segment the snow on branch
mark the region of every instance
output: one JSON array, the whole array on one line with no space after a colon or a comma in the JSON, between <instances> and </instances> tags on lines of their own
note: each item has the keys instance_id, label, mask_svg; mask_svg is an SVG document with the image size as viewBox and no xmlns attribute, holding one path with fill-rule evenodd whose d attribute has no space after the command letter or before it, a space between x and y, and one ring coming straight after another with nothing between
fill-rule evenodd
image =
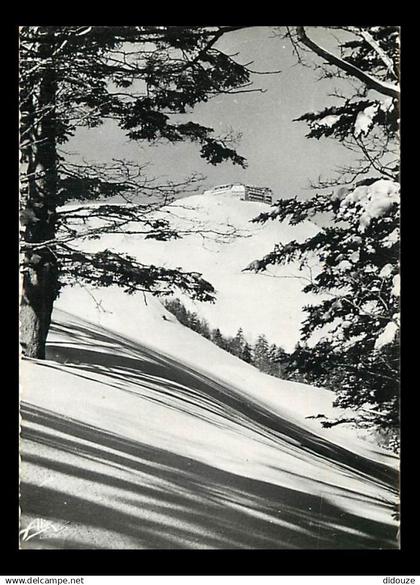
<instances>
[{"instance_id":1,"label":"snow on branch","mask_svg":"<svg viewBox=\"0 0 420 585\"><path fill-rule=\"evenodd\" d=\"M337 66L341 70L365 83L367 87L385 95L395 98L400 98L400 90L398 85L380 80L365 72L349 62L335 55L316 43L308 37L303 26L296 27L298 39L306 46L316 54L324 59L330 64Z\"/></svg>"}]
</instances>

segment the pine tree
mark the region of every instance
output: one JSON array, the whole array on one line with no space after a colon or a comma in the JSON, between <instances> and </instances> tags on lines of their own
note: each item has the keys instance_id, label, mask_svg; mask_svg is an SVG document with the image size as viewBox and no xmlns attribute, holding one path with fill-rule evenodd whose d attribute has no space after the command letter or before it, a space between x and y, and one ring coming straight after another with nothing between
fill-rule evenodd
<instances>
[{"instance_id":1,"label":"pine tree","mask_svg":"<svg viewBox=\"0 0 420 585\"><path fill-rule=\"evenodd\" d=\"M277 376L281 378L285 378L288 364L289 360L289 356L287 352L282 347L278 347L274 360L276 364L277 368Z\"/></svg>"},{"instance_id":2,"label":"pine tree","mask_svg":"<svg viewBox=\"0 0 420 585\"><path fill-rule=\"evenodd\" d=\"M240 358L247 363L252 363L252 351L251 347L248 342L245 342Z\"/></svg>"},{"instance_id":3,"label":"pine tree","mask_svg":"<svg viewBox=\"0 0 420 585\"><path fill-rule=\"evenodd\" d=\"M289 32L298 49L304 45L327 62L325 75L331 76L331 66L361 83L356 94L352 84L350 96L336 95L336 105L302 115L299 119L309 125L309 138L334 138L352 149L359 149L363 157L362 165L344 170L338 178L319 185L313 197L307 200L289 199L280 200L276 209L261 215L256 221L279 220L296 224L320 214L331 221L315 235L302 242L293 241L285 245L278 244L273 251L253 265L255 270L263 270L270 265L298 261L303 268L309 258L319 257L319 269L312 274L304 291L322 295L319 303L306 307L307 316L302 329L302 342L291 357L291 364L305 377L334 390L337 394L336 405L355 409L353 421L389 431L394 437L394 444L398 445L399 413L399 147L398 142L399 98L399 30L394 26L346 27L346 38L340 44L341 57L334 55L313 41L303 26ZM325 427L341 423L337 420L325 422ZM323 333L314 341L314 334L319 332Z\"/></svg>"},{"instance_id":4,"label":"pine tree","mask_svg":"<svg viewBox=\"0 0 420 585\"><path fill-rule=\"evenodd\" d=\"M21 179L21 219L22 295L20 313L22 350L26 356L43 358L53 304L61 285L79 281L102 286L117 284L130 294L136 291L169 292L174 286L201 300L210 300L214 294L214 288L197 274L145 265L128 256L106 250L96 253L85 253L75 242L81 238L96 237L107 231L121 232L128 221L135 223L137 233L147 233L146 237L165 240L178 236L166 221L151 219L151 212L181 189L188 188L193 179L165 186L147 179L140 164L122 161L99 165L71 162L60 147L81 127L96 127L108 119L114 120L129 139L147 142L163 140L175 143L190 141L198 144L201 156L213 165L226 160L244 166L245 162L225 140L214 135L213 129L192 121L182 122L179 115L191 112L196 105L219 93L241 91L249 82L249 70L214 45L222 36L239 27L131 26L21 26L20 34L20 141L23 172ZM57 209L69 201L92 201L118 195L126 197L149 196L157 192L163 196L158 204L100 205L86 212L86 208L70 211ZM81 232L80 226L88 215L101 220L101 227Z\"/></svg>"},{"instance_id":5,"label":"pine tree","mask_svg":"<svg viewBox=\"0 0 420 585\"><path fill-rule=\"evenodd\" d=\"M168 299L163 302L164 306L174 315L180 323L184 325L188 325L189 317L187 311L184 306L179 299Z\"/></svg>"},{"instance_id":6,"label":"pine tree","mask_svg":"<svg viewBox=\"0 0 420 585\"><path fill-rule=\"evenodd\" d=\"M282 377L282 362L284 351L279 347L275 344L271 344L268 350L267 357L267 363L268 361L267 369L267 373L274 376L278 377Z\"/></svg>"},{"instance_id":7,"label":"pine tree","mask_svg":"<svg viewBox=\"0 0 420 585\"><path fill-rule=\"evenodd\" d=\"M188 318L188 327L191 329L196 332L201 333L201 323L196 312L190 312Z\"/></svg>"},{"instance_id":8,"label":"pine tree","mask_svg":"<svg viewBox=\"0 0 420 585\"><path fill-rule=\"evenodd\" d=\"M230 344L230 352L239 357L242 355L243 349L245 344L245 340L242 328L239 328L235 336L232 340Z\"/></svg>"},{"instance_id":9,"label":"pine tree","mask_svg":"<svg viewBox=\"0 0 420 585\"><path fill-rule=\"evenodd\" d=\"M219 328L215 328L212 333L212 338L211 336L213 343L214 343L220 347L223 347L225 343L224 340L224 339Z\"/></svg>"},{"instance_id":10,"label":"pine tree","mask_svg":"<svg viewBox=\"0 0 420 585\"><path fill-rule=\"evenodd\" d=\"M211 331L208 322L204 319L203 318L200 322L200 334L207 339L211 339Z\"/></svg>"},{"instance_id":11,"label":"pine tree","mask_svg":"<svg viewBox=\"0 0 420 585\"><path fill-rule=\"evenodd\" d=\"M269 369L269 356L268 358L269 347L268 342L264 334L260 334L254 346L253 353L253 364L259 369L264 372L267 372Z\"/></svg>"}]
</instances>

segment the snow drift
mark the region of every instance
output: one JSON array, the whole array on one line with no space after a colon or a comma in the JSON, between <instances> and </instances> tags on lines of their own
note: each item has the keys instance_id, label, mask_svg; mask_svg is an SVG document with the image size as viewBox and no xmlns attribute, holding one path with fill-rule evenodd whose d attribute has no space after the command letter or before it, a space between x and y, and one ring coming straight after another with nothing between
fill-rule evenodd
<instances>
[{"instance_id":1,"label":"snow drift","mask_svg":"<svg viewBox=\"0 0 420 585\"><path fill-rule=\"evenodd\" d=\"M170 548L397 548L397 526L391 514L397 497L398 459L356 438L352 428L323 429L318 420L306 418L322 413L329 417L341 414L331 407L335 395L328 391L267 376L181 325L152 295L128 295L114 287L95 289L76 287L63 289L56 303L44 361L23 360L21 370L21 548L165 549ZM196 312L228 335L242 327L251 341L260 333L291 350L298 337L303 305L310 301L303 293L298 267L276 267L268 276L242 272L249 263L270 251L275 243L305 238L319 229L309 222L295 227L275 222L261 226L248 222L267 206L222 194L189 197L157 212L156 217L170 218L171 225L188 233L185 238L167 243L119 233L79 243L86 252L107 248L132 255L142 262L200 272L218 289L216 304L194 304Z\"/></svg>"},{"instance_id":2,"label":"snow drift","mask_svg":"<svg viewBox=\"0 0 420 585\"><path fill-rule=\"evenodd\" d=\"M396 458L357 441L344 431L324 430L306 416L331 409L332 394L324 390L276 379L261 373L178 323L153 297L129 296L114 288L97 291L76 288L65 291L56 310L49 338L47 361L23 360L21 377L22 399L21 548L114 548L119 549L220 548L396 548L396 526L392 518L392 505L396 497Z\"/></svg>"},{"instance_id":3,"label":"snow drift","mask_svg":"<svg viewBox=\"0 0 420 585\"><path fill-rule=\"evenodd\" d=\"M301 291L310 275L308 270L302 271L297 264L272 267L264 273L243 272L248 265L271 251L276 243L286 243L294 239L300 241L316 233L320 229L309 221L294 226L276 221L256 225L251 220L270 207L263 203L240 200L236 194L229 191L225 193L192 196L181 199L153 214L152 218L168 220L171 226L182 233L183 237L177 240L163 241L148 239L141 235L129 235L122 233L102 235L99 240L84 240L79 245L83 250L92 252L106 249L126 253L143 263L198 272L215 287L217 295L215 304L194 302L182 295L178 295L188 308L207 320L212 328L218 327L224 335L234 335L241 326L248 341L254 343L259 334L264 333L270 342L278 344L288 351L293 349L299 337L299 331L303 317L303 306L312 302L314 297ZM86 220L92 224L87 205ZM123 229L136 228L128 224Z\"/></svg>"}]
</instances>

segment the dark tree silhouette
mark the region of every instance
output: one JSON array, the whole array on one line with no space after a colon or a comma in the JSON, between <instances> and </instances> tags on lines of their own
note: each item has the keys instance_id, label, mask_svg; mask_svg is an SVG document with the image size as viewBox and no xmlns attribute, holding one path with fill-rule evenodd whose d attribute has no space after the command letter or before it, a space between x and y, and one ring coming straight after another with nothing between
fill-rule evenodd
<instances>
[{"instance_id":1,"label":"dark tree silhouette","mask_svg":"<svg viewBox=\"0 0 420 585\"><path fill-rule=\"evenodd\" d=\"M336 94L336 105L302 115L299 119L309 125L309 138L332 138L361 153L360 164L340 171L333 180L319 184L314 197L303 201L296 198L280 200L274 209L259 216L255 221L286 220L293 224L321 216L327 225L314 236L302 242L293 241L285 245L278 244L271 253L250 265L249 269L260 271L273 264L297 261L303 266L316 257L319 261L319 269L311 272L305 291L322 295L319 304L306 307L307 316L302 329L302 342L292 356L290 364L308 379L332 389L337 393L336 405L355 410L353 421L389 432L394 446L398 447L399 421L399 145L398 134L399 112L399 29L394 26L369 27L332 27L337 36L339 56L326 50L313 41L304 27L289 28L286 34L291 40L300 61L305 59L304 49L312 51L327 63L322 68L325 76L353 77L361 83L357 90L352 83L348 95ZM343 421L324 421L326 427Z\"/></svg>"},{"instance_id":2,"label":"dark tree silhouette","mask_svg":"<svg viewBox=\"0 0 420 585\"><path fill-rule=\"evenodd\" d=\"M244 166L245 162L228 141L215 136L213 129L191 121L179 122L179 115L191 112L195 105L219 94L250 90L249 70L218 48L217 42L222 36L240 27L132 26L23 26L20 30L20 137L22 170L21 183L21 257L22 261L21 342L23 354L43 359L53 304L62 283L78 280L103 286L118 284L128 292L143 291L165 292L175 286L202 300L212 299L214 288L197 274L144 265L131 258L105 250L94 254L85 253L73 245L77 239L97 236L105 232L121 231L130 223L136 233L145 233L149 238L168 239L178 236L165 221L154 222L150 214L157 204L98 205L93 212L100 226L79 232L87 208L64 212L56 208L71 200L93 201L117 195L135 198L159 194L164 203L179 189L187 189L191 182L161 185L147 179L141 166L123 161L114 161L108 165L76 164L69 162L60 148L81 126L94 127L112 119L127 137L135 141L177 143L188 141L198 144L201 156L213 165L226 160Z\"/></svg>"}]
</instances>

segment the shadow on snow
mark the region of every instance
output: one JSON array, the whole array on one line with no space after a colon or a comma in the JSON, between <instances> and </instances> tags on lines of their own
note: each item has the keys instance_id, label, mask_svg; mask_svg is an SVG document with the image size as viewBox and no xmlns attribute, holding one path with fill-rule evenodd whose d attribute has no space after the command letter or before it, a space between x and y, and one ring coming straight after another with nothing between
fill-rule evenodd
<instances>
[{"instance_id":1,"label":"shadow on snow","mask_svg":"<svg viewBox=\"0 0 420 585\"><path fill-rule=\"evenodd\" d=\"M84 525L124 535L133 548L306 548L310 549L347 548L396 548L395 526L350 513L317 495L238 475L178 454L130 439L32 405L22 403L22 444L30 442L43 446L42 455L23 451L21 461L79 480L86 480L113 491L111 502L103 503L84 493L74 495L50 486L21 481L21 509L26 516ZM110 335L98 328L77 322L68 327L54 322L51 330L64 334L75 347L59 342L49 343L47 358L60 363L41 363L42 366L63 369L77 376L97 381L99 373L107 377L104 383L126 392L134 392L142 397L226 427L226 422L251 430L259 440L292 449L297 457L309 455L341 471L395 491L398 480L398 472L334 444L282 418L260 405L241 399L233 388L151 349L140 346L118 335ZM58 536L48 539L47 548L95 548L95 542L89 544ZM351 499L370 499L349 489L337 488ZM371 497L372 504L384 507L384 502ZM91 350L102 343L106 352ZM26 546L36 548L39 544L29 541ZM54 448L54 457L47 456L50 448ZM70 461L64 454L72 454Z\"/></svg>"}]
</instances>

